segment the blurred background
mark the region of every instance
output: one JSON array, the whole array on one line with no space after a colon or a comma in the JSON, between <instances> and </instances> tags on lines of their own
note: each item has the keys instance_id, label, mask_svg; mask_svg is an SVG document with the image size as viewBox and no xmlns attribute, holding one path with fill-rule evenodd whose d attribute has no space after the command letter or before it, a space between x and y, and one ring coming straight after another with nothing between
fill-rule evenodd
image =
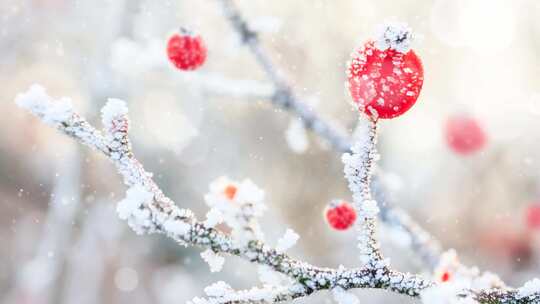
<instances>
[{"instance_id":1,"label":"blurred background","mask_svg":"<svg viewBox=\"0 0 540 304\"><path fill-rule=\"evenodd\" d=\"M161 236L137 236L116 216L115 203L124 197L125 187L107 159L59 134L13 104L14 97L35 82L45 86L51 96L70 96L78 110L99 126L99 110L109 96L128 100L133 129L131 134L136 154L166 193L181 206L193 209L200 218L208 210L202 199L211 181L224 174L234 179L249 178L265 190L269 211L262 224L271 245L290 227L302 236L290 254L320 266L357 266L354 231L340 232L329 229L321 213L332 198L351 199L342 172L341 156L313 134L306 132L293 116L270 105L271 84L225 19L218 0L149 1L1 0L0 5L0 111L5 114L0 121L0 303L34 304L61 303L183 303L203 293L203 287L222 279L235 288L249 288L257 283L256 267L236 258L227 258L224 271L212 275L195 248L182 248ZM424 62L425 84L417 104L404 116L382 123L379 148L392 203L405 209L448 248L457 248L464 263L497 272L510 284L516 285L540 274L540 215L540 21L540 2L533 0L505 0L341 1L317 0L280 1L236 0L238 6L298 95L338 128L351 133L357 120L344 84L346 63L352 51L370 37L377 25L386 20L406 21L416 32L414 48ZM208 46L208 61L196 72L179 72L166 60L166 39L181 26L198 31ZM448 121L455 117L469 117L485 140L467 153L453 147ZM390 231L381 227L382 248L399 270L419 272L423 269L413 254L403 248ZM413 303L408 298L379 291L363 290L354 293L372 303ZM326 292L300 302L326 303L332 300Z\"/></svg>"}]
</instances>

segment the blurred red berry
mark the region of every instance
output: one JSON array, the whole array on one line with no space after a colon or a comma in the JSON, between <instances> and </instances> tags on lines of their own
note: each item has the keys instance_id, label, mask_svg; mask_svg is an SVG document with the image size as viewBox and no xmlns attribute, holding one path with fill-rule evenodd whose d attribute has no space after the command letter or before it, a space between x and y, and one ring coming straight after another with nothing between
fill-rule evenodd
<instances>
[{"instance_id":1,"label":"blurred red berry","mask_svg":"<svg viewBox=\"0 0 540 304\"><path fill-rule=\"evenodd\" d=\"M167 54L170 61L180 70L194 70L201 66L205 62L207 55L207 49L202 38L198 35L194 35L183 29L178 33L173 34L169 39L167 46Z\"/></svg>"},{"instance_id":2,"label":"blurred red berry","mask_svg":"<svg viewBox=\"0 0 540 304\"><path fill-rule=\"evenodd\" d=\"M325 211L325 216L328 223L331 227L337 230L346 230L351 227L354 223L357 217L356 212L352 206L348 203L344 201L334 201L329 205Z\"/></svg>"},{"instance_id":3,"label":"blurred red berry","mask_svg":"<svg viewBox=\"0 0 540 304\"><path fill-rule=\"evenodd\" d=\"M348 86L351 97L360 110L371 116L387 119L399 116L411 108L415 103L421 90L423 82L423 67L419 58L412 49L405 53L389 48L383 51L378 49L373 41L368 41L361 49L354 53L348 67Z\"/></svg>"},{"instance_id":4,"label":"blurred red berry","mask_svg":"<svg viewBox=\"0 0 540 304\"><path fill-rule=\"evenodd\" d=\"M442 273L441 278L440 277L441 282L445 282L449 281L451 276L449 272L447 271L446 271Z\"/></svg>"},{"instance_id":5,"label":"blurred red berry","mask_svg":"<svg viewBox=\"0 0 540 304\"><path fill-rule=\"evenodd\" d=\"M233 200L235 196L237 191L237 187L233 185L228 185L224 190L223 192L224 194L229 200Z\"/></svg>"},{"instance_id":6,"label":"blurred red berry","mask_svg":"<svg viewBox=\"0 0 540 304\"><path fill-rule=\"evenodd\" d=\"M540 229L540 203L536 203L527 207L526 212L526 222L527 226L531 229Z\"/></svg>"},{"instance_id":7,"label":"blurred red berry","mask_svg":"<svg viewBox=\"0 0 540 304\"><path fill-rule=\"evenodd\" d=\"M466 116L454 116L449 118L446 124L445 135L448 146L455 152L462 155L467 155L478 151L484 147L487 139L484 131L476 119Z\"/></svg>"}]
</instances>

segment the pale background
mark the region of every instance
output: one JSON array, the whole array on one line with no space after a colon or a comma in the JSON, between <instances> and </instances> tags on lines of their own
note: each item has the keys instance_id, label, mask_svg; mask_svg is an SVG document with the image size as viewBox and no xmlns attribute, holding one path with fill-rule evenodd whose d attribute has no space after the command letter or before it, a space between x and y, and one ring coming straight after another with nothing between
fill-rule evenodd
<instances>
[{"instance_id":1,"label":"pale background","mask_svg":"<svg viewBox=\"0 0 540 304\"><path fill-rule=\"evenodd\" d=\"M339 156L310 133L307 153L297 154L288 147L285 134L292 117L283 111L275 111L265 97L270 90L265 76L223 17L219 1L135 1L1 0L0 5L0 112L0 303L183 303L203 293L205 285L224 279L235 288L250 288L256 281L255 267L235 258L228 258L223 272L211 275L196 249L179 247L162 236L136 236L116 216L114 203L123 197L125 189L109 162L57 133L13 105L14 96L36 82L46 86L52 96L71 96L77 108L97 125L99 109L109 96L126 99L129 103L135 152L170 197L202 218L206 209L202 198L212 180L224 174L236 179L249 178L266 190L270 211L263 224L272 243L290 226L303 237L290 254L320 266L357 265L354 232L337 233L327 228L321 213L331 198L349 199ZM351 109L345 86L345 64L352 50L370 37L377 25L386 20L406 21L417 33L414 48L424 62L425 84L417 104L403 117L383 122L380 140L381 167L392 174L394 204L405 208L448 247L458 249L466 263L499 272L509 283L518 285L539 274L539 233L526 229L523 213L526 206L540 199L540 2L534 0L340 1L235 1L254 28L261 32L261 41L296 90L318 113L350 132L358 116ZM208 60L198 72L181 73L165 61L164 44L169 34L182 25L199 31L209 47ZM465 158L451 153L443 139L443 126L448 116L464 112L476 117L488 135L488 145L479 153ZM419 271L417 260L383 234L384 252L400 270ZM410 303L410 299L377 291L354 291L372 303ZM317 303L331 301L325 292L303 302Z\"/></svg>"}]
</instances>

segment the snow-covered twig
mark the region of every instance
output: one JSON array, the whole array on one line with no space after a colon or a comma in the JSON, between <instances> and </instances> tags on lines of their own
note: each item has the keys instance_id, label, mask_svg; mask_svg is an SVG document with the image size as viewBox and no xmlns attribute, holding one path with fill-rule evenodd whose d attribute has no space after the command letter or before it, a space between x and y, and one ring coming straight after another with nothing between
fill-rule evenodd
<instances>
[{"instance_id":1,"label":"snow-covered twig","mask_svg":"<svg viewBox=\"0 0 540 304\"><path fill-rule=\"evenodd\" d=\"M371 180L373 173L373 169L378 156L376 149L377 133L377 122L367 117L361 117L360 120L367 120L367 124L360 121L360 126L365 128L363 136L358 136L357 142L351 147L352 152L343 154L342 159L344 165L344 172L349 184L349 188L353 195L353 205L359 217L356 225L359 233L359 242L358 247L362 252L361 259L365 264L375 266L382 262L382 257L380 253L378 242L375 235L375 229L379 208L377 202L372 198L371 189Z\"/></svg>"},{"instance_id":2,"label":"snow-covered twig","mask_svg":"<svg viewBox=\"0 0 540 304\"><path fill-rule=\"evenodd\" d=\"M190 245L206 248L217 255L224 254L234 255L251 262L266 266L296 282L292 285L265 287L242 292L229 291L222 283L220 288L210 288L209 300L199 299L193 303L235 303L274 302L307 296L316 291L338 288L342 291L354 288L378 288L418 298L424 291L437 290L441 285L413 274L403 273L393 270L376 255L372 262L359 268L349 269L341 267L336 269L317 267L293 258L279 250L274 249L257 239L250 240L246 243L236 242L228 235L197 220L191 211L177 207L161 190L133 154L128 136L129 128L128 110L123 101L111 98L102 111L104 133L97 130L73 110L67 99L53 100L42 87L35 85L28 91L17 96L16 103L28 110L45 122L82 143L101 152L114 164L129 188L126 197L118 206L119 216L127 221L131 228L138 233L158 233L163 234L183 245ZM456 296L476 300L482 303L537 303L540 298L540 282L533 280L522 288L516 289L502 288L496 289L472 290L468 287L457 291ZM363 203L370 198L369 180L375 155L375 125L371 124L367 148L355 147L347 164L354 163L355 170L351 171L350 180L353 192ZM282 246L285 250L296 238L290 234L284 238ZM372 252L378 252L378 246L372 246ZM352 162L358 155L358 162ZM225 294L219 294L225 289Z\"/></svg>"}]
</instances>

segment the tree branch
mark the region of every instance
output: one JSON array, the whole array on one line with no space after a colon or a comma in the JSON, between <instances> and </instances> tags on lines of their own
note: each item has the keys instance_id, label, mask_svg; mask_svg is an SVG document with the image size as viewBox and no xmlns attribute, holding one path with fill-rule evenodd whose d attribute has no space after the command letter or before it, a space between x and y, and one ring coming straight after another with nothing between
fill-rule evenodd
<instances>
[{"instance_id":1,"label":"tree branch","mask_svg":"<svg viewBox=\"0 0 540 304\"><path fill-rule=\"evenodd\" d=\"M349 269L341 267L337 269L318 267L292 258L284 253L271 248L261 241L254 239L244 244L235 242L227 235L198 221L190 210L179 208L166 196L152 179L152 174L147 172L133 154L128 136L129 128L128 110L123 101L112 98L102 110L102 118L105 128L104 133L97 130L73 110L67 98L56 101L46 94L42 87L33 85L28 92L18 95L15 101L22 107L28 110L45 122L81 143L101 152L114 164L129 188L126 199L119 203L118 210L121 218L126 219L131 228L138 233L161 233L181 244L208 248L217 254L222 253L238 256L248 261L268 266L272 269L285 275L297 283L290 286L274 286L264 295L270 298L256 298L261 295L257 291L250 297L239 299L232 298L229 302L247 303L256 301L273 302L306 296L316 291L338 288L345 290L356 288L378 288L414 297L420 296L423 291L438 288L438 285L419 276L390 269L386 262L382 261L376 245L372 245L372 258L369 263L359 268ZM356 159L346 164L358 164L346 170L353 193L363 205L370 197L369 183L372 165L375 158L375 123L371 123L367 148L354 147L350 157ZM475 299L483 303L536 303L540 296L540 280L527 284L520 289L493 289L474 291L467 289L459 291L461 296ZM209 303L222 303L214 296ZM230 294L231 298L239 294L246 295L246 292ZM365 207L361 206L361 211L365 211ZM373 219L371 215L365 218ZM367 226L369 230L375 227Z\"/></svg>"}]
</instances>

